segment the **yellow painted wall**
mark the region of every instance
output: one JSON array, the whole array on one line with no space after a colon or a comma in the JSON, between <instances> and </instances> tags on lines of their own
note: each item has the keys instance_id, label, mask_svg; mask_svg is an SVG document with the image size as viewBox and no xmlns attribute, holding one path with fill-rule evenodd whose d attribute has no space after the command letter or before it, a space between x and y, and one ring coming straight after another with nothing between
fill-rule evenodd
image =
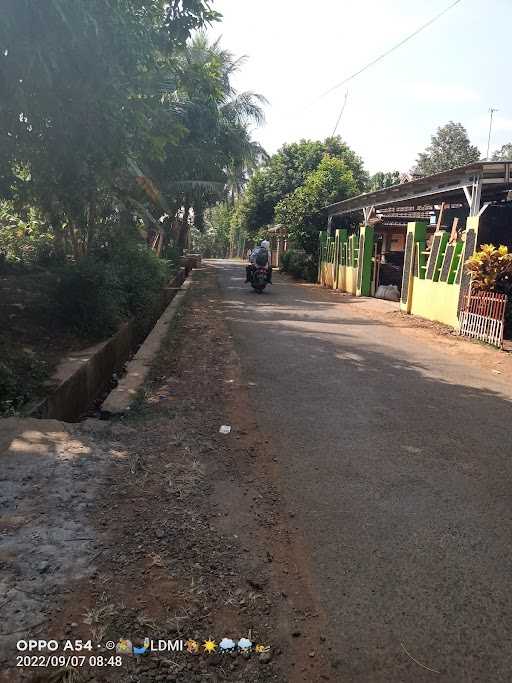
<instances>
[{"instance_id":1,"label":"yellow painted wall","mask_svg":"<svg viewBox=\"0 0 512 683\"><path fill-rule=\"evenodd\" d=\"M341 264L338 268L338 275L337 288L342 291L346 291L346 267L342 265Z\"/></svg>"},{"instance_id":2,"label":"yellow painted wall","mask_svg":"<svg viewBox=\"0 0 512 683\"><path fill-rule=\"evenodd\" d=\"M430 320L439 322L458 329L458 319L457 314L460 286L456 284L450 284L414 277L413 282L410 313Z\"/></svg>"},{"instance_id":3,"label":"yellow painted wall","mask_svg":"<svg viewBox=\"0 0 512 683\"><path fill-rule=\"evenodd\" d=\"M357 274L358 270L357 267L353 267L347 266L346 269L347 273L346 274L346 291L356 296L357 286Z\"/></svg>"},{"instance_id":4,"label":"yellow painted wall","mask_svg":"<svg viewBox=\"0 0 512 683\"><path fill-rule=\"evenodd\" d=\"M338 270L338 278L337 289L355 295L357 288L357 268L341 265Z\"/></svg>"},{"instance_id":5,"label":"yellow painted wall","mask_svg":"<svg viewBox=\"0 0 512 683\"><path fill-rule=\"evenodd\" d=\"M333 288L334 284L334 265L329 262L322 262L321 271L320 284L326 287Z\"/></svg>"}]
</instances>

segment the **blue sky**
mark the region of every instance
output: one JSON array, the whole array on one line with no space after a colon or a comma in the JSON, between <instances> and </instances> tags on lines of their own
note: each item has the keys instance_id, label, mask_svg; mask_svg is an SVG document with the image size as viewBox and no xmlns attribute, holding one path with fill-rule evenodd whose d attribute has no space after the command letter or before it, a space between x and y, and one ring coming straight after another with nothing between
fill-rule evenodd
<instances>
[{"instance_id":1,"label":"blue sky","mask_svg":"<svg viewBox=\"0 0 512 683\"><path fill-rule=\"evenodd\" d=\"M450 120L461 121L484 156L486 149L490 106L497 108L490 150L512 141L512 106L510 33L512 24L512 0L463 0L434 24L346 86L321 99L321 94L406 36L450 4L450 0L319 0L313 3L300 0L215 0L214 6L225 18L210 30L213 37L221 35L223 45L237 55L247 54L248 60L234 82L238 89L261 92L269 100L266 125L253 133L269 152L274 152L281 144L303 138L323 139L332 132L348 87L347 105L338 131L350 146L362 156L369 170L408 170L413 164L417 154L427 146L435 129Z\"/></svg>"}]
</instances>

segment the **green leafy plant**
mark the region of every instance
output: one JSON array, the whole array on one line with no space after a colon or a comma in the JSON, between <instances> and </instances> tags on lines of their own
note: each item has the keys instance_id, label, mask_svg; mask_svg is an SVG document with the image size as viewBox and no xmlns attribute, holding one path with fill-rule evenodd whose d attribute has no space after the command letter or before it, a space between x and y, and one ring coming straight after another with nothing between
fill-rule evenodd
<instances>
[{"instance_id":1,"label":"green leafy plant","mask_svg":"<svg viewBox=\"0 0 512 683\"><path fill-rule=\"evenodd\" d=\"M286 272L299 279L303 279L311 282L315 282L317 277L318 263L316 256L313 254L308 254L300 250L288 250L281 255L281 269Z\"/></svg>"},{"instance_id":2,"label":"green leafy plant","mask_svg":"<svg viewBox=\"0 0 512 683\"><path fill-rule=\"evenodd\" d=\"M105 338L114 332L122 321L131 316L136 316L139 325L143 327L151 320L158 311L161 301L162 288L168 275L167 263L157 258L155 254L143 245L129 244L110 249L106 249L87 255L76 264L71 263L62 268L54 296L59 317L64 325L71 328L76 332L88 338Z\"/></svg>"},{"instance_id":3,"label":"green leafy plant","mask_svg":"<svg viewBox=\"0 0 512 683\"><path fill-rule=\"evenodd\" d=\"M503 245L496 247L492 244L484 244L473 256L466 261L465 265L466 269L471 275L472 286L474 290L490 291L495 290L497 284L504 276L512 274L512 253L509 253L508 248Z\"/></svg>"},{"instance_id":4,"label":"green leafy plant","mask_svg":"<svg viewBox=\"0 0 512 683\"><path fill-rule=\"evenodd\" d=\"M47 377L47 368L45 363L39 360L24 349L11 349L1 348L0 373L0 415L6 416L16 414L20 407L33 397L35 391Z\"/></svg>"},{"instance_id":5,"label":"green leafy plant","mask_svg":"<svg viewBox=\"0 0 512 683\"><path fill-rule=\"evenodd\" d=\"M35 208L31 207L22 213L15 211L11 203L5 202L0 202L0 253L6 262L28 264L40 263L47 260L53 253L53 235L40 214Z\"/></svg>"}]
</instances>

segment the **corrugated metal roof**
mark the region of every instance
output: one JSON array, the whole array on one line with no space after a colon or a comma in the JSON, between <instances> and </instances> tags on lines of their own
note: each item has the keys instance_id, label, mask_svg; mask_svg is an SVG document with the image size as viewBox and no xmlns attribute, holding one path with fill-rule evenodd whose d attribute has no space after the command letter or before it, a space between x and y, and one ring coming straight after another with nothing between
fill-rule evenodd
<instances>
[{"instance_id":1,"label":"corrugated metal roof","mask_svg":"<svg viewBox=\"0 0 512 683\"><path fill-rule=\"evenodd\" d=\"M373 192L363 194L325 207L329 215L337 215L349 213L371 207L380 208L398 206L406 204L414 207L434 203L438 203L444 199L466 203L464 187L471 187L475 180L482 179L482 201L495 201L512 188L512 160L500 162L477 162L412 181L396 185Z\"/></svg>"}]
</instances>

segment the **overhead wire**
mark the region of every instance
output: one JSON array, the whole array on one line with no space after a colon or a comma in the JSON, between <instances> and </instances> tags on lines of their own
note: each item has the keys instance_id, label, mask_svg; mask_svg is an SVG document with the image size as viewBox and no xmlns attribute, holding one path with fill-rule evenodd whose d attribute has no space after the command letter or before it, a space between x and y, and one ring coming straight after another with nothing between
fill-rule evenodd
<instances>
[{"instance_id":1,"label":"overhead wire","mask_svg":"<svg viewBox=\"0 0 512 683\"><path fill-rule=\"evenodd\" d=\"M455 0L454 2L406 37L401 41L383 53L354 73L330 88L319 96L319 99L324 97L345 84L352 80L396 50L435 22L455 6L463 0Z\"/></svg>"},{"instance_id":2,"label":"overhead wire","mask_svg":"<svg viewBox=\"0 0 512 683\"><path fill-rule=\"evenodd\" d=\"M317 99L321 99L352 80L367 70L398 49L411 39L430 26L463 0L455 0L452 3L421 26L412 33L365 65L357 71L319 95ZM346 105L347 94L346 94L334 131L334 133L337 129Z\"/></svg>"}]
</instances>

